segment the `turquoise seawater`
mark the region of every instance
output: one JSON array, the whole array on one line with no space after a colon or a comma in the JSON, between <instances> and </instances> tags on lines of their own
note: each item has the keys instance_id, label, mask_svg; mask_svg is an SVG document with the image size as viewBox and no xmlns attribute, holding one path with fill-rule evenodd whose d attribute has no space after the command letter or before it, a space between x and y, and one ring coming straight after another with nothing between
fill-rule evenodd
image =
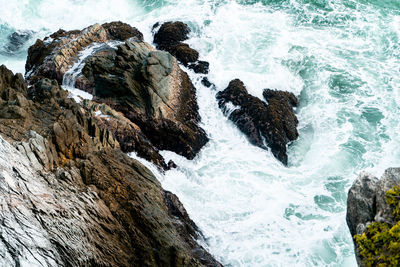
<instances>
[{"instance_id":1,"label":"turquoise seawater","mask_svg":"<svg viewBox=\"0 0 400 267\"><path fill-rule=\"evenodd\" d=\"M227 266L355 266L353 244L345 222L347 191L358 174L364 169L380 177L385 168L399 166L400 154L400 44L400 2L396 0L207 0L150 0L146 1L124 0L67 0L63 1L47 0L0 0L0 64L5 64L15 71L23 71L28 47L38 38L42 38L60 28L69 29L81 28L97 22L120 20L130 23L140 29L148 42L152 41L151 27L157 21L180 20L189 24L193 30L188 43L199 51L203 60L209 61L211 65L209 79L215 83L218 90L223 90L232 78L243 79L251 94L260 97L265 87L291 91L299 97L300 105L297 109L300 137L289 146L289 167L282 166L269 152L251 146L237 128L223 116L215 101L215 92L199 84L200 76L189 73L197 88L202 124L211 140L195 160L189 161L167 151L163 151L164 157L173 159L181 168L158 175L164 187L178 195L193 219L201 228L206 238L204 244L215 257ZM10 36L15 31L29 33L30 39L10 54Z\"/></svg>"}]
</instances>

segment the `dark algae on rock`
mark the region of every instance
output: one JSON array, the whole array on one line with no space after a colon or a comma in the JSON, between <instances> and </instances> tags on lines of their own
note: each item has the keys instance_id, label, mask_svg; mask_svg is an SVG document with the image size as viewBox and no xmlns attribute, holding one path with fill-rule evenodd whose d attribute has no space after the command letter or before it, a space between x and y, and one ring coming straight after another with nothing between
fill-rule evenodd
<instances>
[{"instance_id":1,"label":"dark algae on rock","mask_svg":"<svg viewBox=\"0 0 400 267\"><path fill-rule=\"evenodd\" d=\"M297 127L298 121L293 109L298 104L298 100L292 93L281 91L266 89L263 93L264 99L268 102L265 102L247 92L247 90L242 81L236 79L231 81L226 89L217 93L216 97L220 108L224 110L230 120L234 122L243 133L247 136L249 141L253 144L264 149L270 148L273 155L285 165L287 165L288 160L286 152L286 145L298 137Z\"/></svg>"},{"instance_id":2,"label":"dark algae on rock","mask_svg":"<svg viewBox=\"0 0 400 267\"><path fill-rule=\"evenodd\" d=\"M353 236L355 246L357 261L360 266L400 266L400 169L396 168L391 168L386 170L384 174L380 180L368 174L364 173L360 175L351 188L349 192L348 203L347 220L350 231Z\"/></svg>"}]
</instances>

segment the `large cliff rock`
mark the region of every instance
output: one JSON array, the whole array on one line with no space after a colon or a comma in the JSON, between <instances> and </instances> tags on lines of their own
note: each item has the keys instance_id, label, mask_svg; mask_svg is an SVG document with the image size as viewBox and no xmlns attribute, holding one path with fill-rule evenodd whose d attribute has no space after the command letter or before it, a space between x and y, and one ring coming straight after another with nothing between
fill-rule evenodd
<instances>
[{"instance_id":1,"label":"large cliff rock","mask_svg":"<svg viewBox=\"0 0 400 267\"><path fill-rule=\"evenodd\" d=\"M288 160L286 152L286 145L291 141L295 140L298 136L297 128L298 122L296 115L294 114L293 107L297 106L298 102L297 98L291 93L282 91L277 91L268 89L264 90L263 95L267 103L249 94L242 81L237 79L230 82L226 89L217 93L217 98L220 108L223 109L228 116L248 138L251 143L264 149L270 148L274 156L284 164L286 165Z\"/></svg>"},{"instance_id":2,"label":"large cliff rock","mask_svg":"<svg viewBox=\"0 0 400 267\"><path fill-rule=\"evenodd\" d=\"M0 175L0 222L1 226L0 239L1 262L8 266L213 266L221 266L193 238L202 236L175 195L163 190L153 174L137 161L126 156L120 149L120 145L114 134L100 123L93 111L97 104L86 103L86 107L67 97L68 93L60 88L56 80L40 78L28 89L21 74L14 74L1 65L0 70ZM104 105L101 110L108 112Z\"/></svg>"},{"instance_id":3,"label":"large cliff rock","mask_svg":"<svg viewBox=\"0 0 400 267\"><path fill-rule=\"evenodd\" d=\"M398 227L399 218L396 214L396 209L400 208L399 204L395 205L400 199L400 195L395 191L390 194L387 194L395 187L400 185L400 168L389 168L384 172L383 176L379 179L365 172L360 174L353 184L348 193L347 210L347 214L346 219L350 232L354 239L357 262L362 266L376 265L380 263L386 265L391 265L390 261L393 260L393 256L400 256L393 252L396 247L393 243L397 243L400 237L392 234L398 232L394 228Z\"/></svg>"},{"instance_id":4,"label":"large cliff rock","mask_svg":"<svg viewBox=\"0 0 400 267\"><path fill-rule=\"evenodd\" d=\"M43 41L38 40L36 44L29 49L26 67L27 77L31 83L45 77L50 79L55 78L58 82L62 81L65 74L77 60L79 52L85 51L87 47L100 43L108 43L112 40L126 41L110 46L105 46L93 51L83 62L79 72L73 74L76 78L74 86L92 94L97 103L107 106L107 113L95 118L101 129L110 131L119 142L124 153L134 151L140 156L150 161L164 169L168 168L158 150L170 150L188 158L192 159L208 141L205 131L198 126L200 119L196 97L196 90L186 73L181 70L175 58L166 52L156 50L142 40L142 34L134 28L120 22L114 22L101 25L96 24L81 31L74 31L66 32L61 30ZM94 112L101 112L99 108L84 105L86 109L90 109Z\"/></svg>"}]
</instances>

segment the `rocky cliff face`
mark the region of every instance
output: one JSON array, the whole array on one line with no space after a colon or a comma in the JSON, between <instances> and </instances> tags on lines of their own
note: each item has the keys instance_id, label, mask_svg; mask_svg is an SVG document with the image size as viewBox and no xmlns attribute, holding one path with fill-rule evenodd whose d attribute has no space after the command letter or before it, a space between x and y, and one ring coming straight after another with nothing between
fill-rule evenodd
<instances>
[{"instance_id":1,"label":"rocky cliff face","mask_svg":"<svg viewBox=\"0 0 400 267\"><path fill-rule=\"evenodd\" d=\"M141 36L135 29L120 22L89 27L83 31L66 32L61 30L44 41L38 41L30 48L27 66L29 87L20 73L15 75L4 66L0 67L0 164L0 200L1 206L0 261L9 266L222 266L195 241L202 235L174 194L164 191L152 173L137 161L128 157L123 151L142 149L143 153L161 167L166 165L155 147L168 141L149 138L149 134L161 132L160 139L173 132L176 138L185 131L203 131L196 126L199 120L196 107L194 87L172 57L164 52L158 52L140 40ZM122 57L126 51L128 68L117 67L112 70L124 77L123 87L130 83L134 87L117 88L125 91L111 100L112 95L108 95L115 85L99 87L94 86L93 91L98 93L96 101L85 100L77 104L59 84L68 68L77 58L77 54L93 42L101 42L113 39L122 40L133 37L115 52L115 59ZM131 51L141 47L145 57L139 61L133 57L140 55ZM139 72L145 80L133 80ZM180 100L188 101L188 106L183 107ZM191 153L188 157L194 156L195 152L187 148ZM93 76L101 74L93 70Z\"/></svg>"},{"instance_id":2,"label":"rocky cliff face","mask_svg":"<svg viewBox=\"0 0 400 267\"><path fill-rule=\"evenodd\" d=\"M356 255L358 264L362 266L367 266L381 264L394 266L391 261L397 253L392 248L396 248L393 243L398 242L399 238L397 235L386 234L386 230L389 234L391 228L396 227L399 220L395 210L400 207L398 203L400 198L396 191L388 194L395 187L400 185L400 168L389 168L384 172L383 176L379 179L365 172L360 174L348 192L347 213L346 219L351 234L354 240ZM394 201L388 201L392 197ZM394 234L398 230L393 230Z\"/></svg>"}]
</instances>

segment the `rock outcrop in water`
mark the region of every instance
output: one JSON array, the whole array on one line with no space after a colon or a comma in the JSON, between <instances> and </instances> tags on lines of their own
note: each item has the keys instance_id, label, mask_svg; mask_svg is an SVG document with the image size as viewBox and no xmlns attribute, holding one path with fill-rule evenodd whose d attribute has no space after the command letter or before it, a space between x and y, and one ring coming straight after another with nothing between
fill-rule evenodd
<instances>
[{"instance_id":1,"label":"rock outcrop in water","mask_svg":"<svg viewBox=\"0 0 400 267\"><path fill-rule=\"evenodd\" d=\"M92 103L78 104L68 97L68 93L60 88L56 80L41 78L28 88L21 74L16 75L1 65L0 70L0 175L1 230L0 239L1 262L8 266L215 266L221 266L193 238L202 236L175 195L162 189L159 182L150 171L137 161L126 156L120 149L120 145L112 132L99 121L92 110L97 109L116 118L116 125L123 121L122 115L110 110L103 104Z\"/></svg>"},{"instance_id":2,"label":"rock outcrop in water","mask_svg":"<svg viewBox=\"0 0 400 267\"><path fill-rule=\"evenodd\" d=\"M44 77L61 82L66 72L84 49L96 43L105 43L111 40L125 40L116 49L106 46L97 50L87 58L82 69L82 73L77 76L75 86L94 95L96 103L105 104L97 109L85 106L95 112L99 112L99 108L107 111L106 118L101 116L96 118L102 130L109 130L119 142L123 151L128 152L134 151L140 156L165 169L168 168L158 150L171 150L192 160L199 151L208 141L205 131L198 126L200 119L196 98L196 90L186 73L181 70L175 58L166 52L156 50L142 40L142 34L135 28L120 22L114 22L101 25L96 24L81 31L74 31L66 32L61 30L51 35L51 39L39 40L28 50L28 60L26 65L27 77L31 83Z\"/></svg>"},{"instance_id":3,"label":"rock outcrop in water","mask_svg":"<svg viewBox=\"0 0 400 267\"><path fill-rule=\"evenodd\" d=\"M400 252L397 244L400 239L398 232L400 225L400 215L399 211L400 205L400 168L389 168L384 172L383 176L379 179L367 173L363 173L357 178L348 192L347 211L346 219L350 232L354 239L357 261L360 266L375 266L379 264L384 264L381 266L397 266L399 262Z\"/></svg>"},{"instance_id":4,"label":"rock outcrop in water","mask_svg":"<svg viewBox=\"0 0 400 267\"><path fill-rule=\"evenodd\" d=\"M170 52L174 56L183 64L193 70L197 73L208 74L209 70L209 63L205 61L199 61L199 54L196 50L192 48L187 44L183 43L183 41L187 40L190 29L188 25L182 22L176 21L178 22L166 22L162 24L154 36L154 42L157 46L157 49L164 50ZM158 23L152 28L156 28L160 25Z\"/></svg>"},{"instance_id":5,"label":"rock outcrop in water","mask_svg":"<svg viewBox=\"0 0 400 267\"><path fill-rule=\"evenodd\" d=\"M234 122L243 133L245 133L251 143L264 149L270 148L274 156L284 164L287 165L286 145L291 141L295 140L298 136L297 128L298 120L292 108L297 106L298 100L292 93L267 89L263 93L264 99L268 102L265 102L249 94L242 81L237 79L230 82L227 88L217 94L217 98L220 108L224 110L230 120Z\"/></svg>"}]
</instances>

